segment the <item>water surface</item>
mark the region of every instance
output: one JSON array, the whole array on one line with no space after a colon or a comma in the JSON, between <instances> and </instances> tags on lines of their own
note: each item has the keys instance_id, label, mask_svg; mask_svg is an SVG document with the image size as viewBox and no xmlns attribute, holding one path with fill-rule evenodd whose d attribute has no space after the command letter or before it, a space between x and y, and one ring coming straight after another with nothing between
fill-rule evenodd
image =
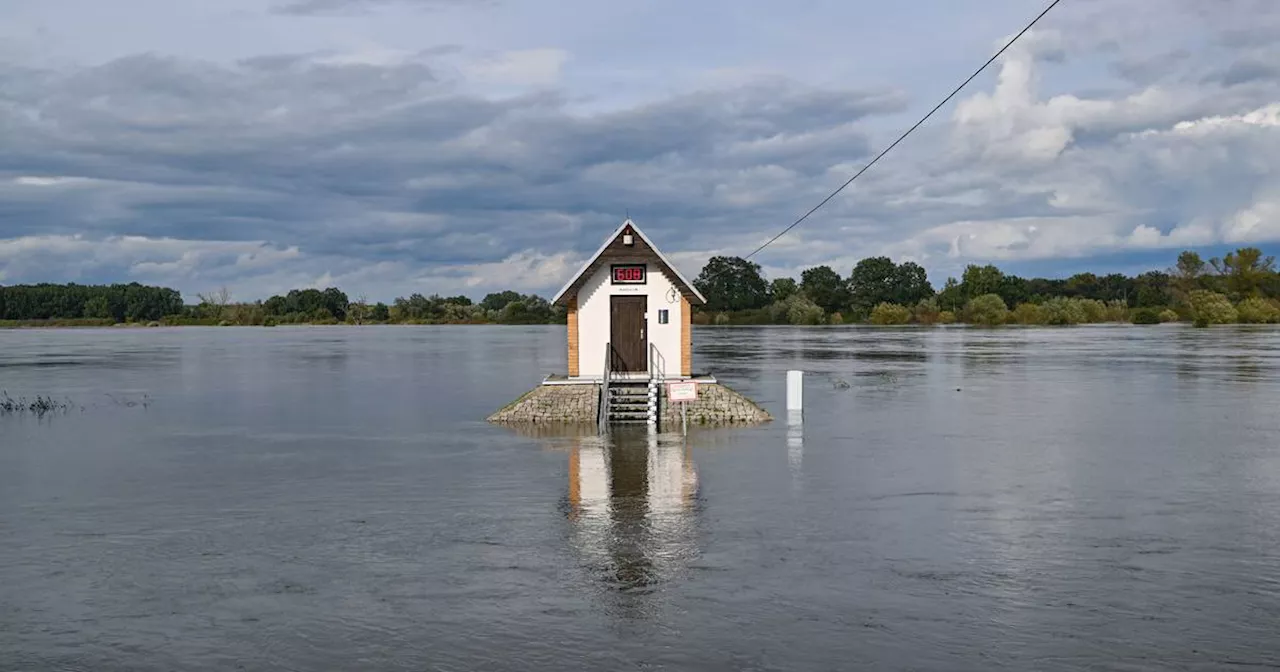
<instances>
[{"instance_id":1,"label":"water surface","mask_svg":"<svg viewBox=\"0 0 1280 672\"><path fill-rule=\"evenodd\" d=\"M0 417L0 670L598 670L603 669L1244 670L1280 668L1280 330L1161 326L1044 330L723 328L696 331L696 365L760 402L780 419L765 427L672 434L623 433L606 442L582 431L522 432L486 425L482 418L564 365L563 327L361 327L0 331L0 386L14 396L53 395L74 407L53 417ZM807 370L804 424L790 425L781 403L787 368Z\"/></svg>"}]
</instances>

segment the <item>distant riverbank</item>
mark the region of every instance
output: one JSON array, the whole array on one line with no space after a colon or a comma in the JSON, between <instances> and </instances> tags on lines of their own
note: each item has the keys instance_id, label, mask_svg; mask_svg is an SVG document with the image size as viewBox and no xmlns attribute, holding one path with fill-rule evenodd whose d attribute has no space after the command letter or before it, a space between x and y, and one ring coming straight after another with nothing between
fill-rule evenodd
<instances>
[{"instance_id":1,"label":"distant riverbank","mask_svg":"<svg viewBox=\"0 0 1280 672\"><path fill-rule=\"evenodd\" d=\"M0 320L0 330L41 329L131 329L193 327L227 327L273 328L278 326L333 327L358 327L381 326L407 327L430 326L540 326L527 324L521 325L476 322L368 323L359 324L332 322L301 322L282 325L244 325L228 323L187 322L175 323L156 321L145 323L116 323L110 320L90 319L59 319L55 320ZM692 325L699 330L710 330L739 327L774 327L830 330L834 331L850 327L874 329L896 328L901 329L970 328L1057 328L1076 324L1051 324L1011 321L1000 325L953 322L927 324L913 323L891 324L859 323L804 325L772 324L757 322L724 322ZM1189 321L1170 320L1156 323L1121 321L1088 322L1079 324L1127 326L1191 325Z\"/></svg>"},{"instance_id":2,"label":"distant riverbank","mask_svg":"<svg viewBox=\"0 0 1280 672\"><path fill-rule=\"evenodd\" d=\"M803 271L800 282L784 277L766 283L757 265L738 258L713 257L694 283L705 296L706 304L695 308L690 321L698 326L828 325L869 324L883 326L944 324L1050 326L1117 323L1150 324L1189 322L1195 325L1280 323L1280 278L1274 259L1257 248L1243 248L1205 263L1195 251L1183 251L1171 272L1152 271L1133 277L1082 273L1063 280L1009 276L994 266L968 266L959 281L950 278L939 292L933 289L923 269L910 261L899 265L884 257L862 259L847 279L826 265ZM187 305L175 289L132 284L99 286L42 284L0 287L0 328L39 328L137 326L249 326L306 325L567 324L568 309L536 295L507 291L490 293L477 303L467 297L413 294L388 304L351 298L338 288L292 290L264 301L234 302L228 289L198 296L199 304Z\"/></svg>"},{"instance_id":3,"label":"distant riverbank","mask_svg":"<svg viewBox=\"0 0 1280 672\"><path fill-rule=\"evenodd\" d=\"M0 320L0 329L66 329L111 328L134 329L147 328L200 327L242 327L319 326L348 327L371 326L432 326L439 325L462 326L529 326L528 324L477 322L366 322L358 324L350 322L324 321L303 321L283 323L268 322L257 324L245 324L222 321L191 319L172 320L166 319L147 322L118 322L108 319L85 318L81 319L13 320Z\"/></svg>"}]
</instances>

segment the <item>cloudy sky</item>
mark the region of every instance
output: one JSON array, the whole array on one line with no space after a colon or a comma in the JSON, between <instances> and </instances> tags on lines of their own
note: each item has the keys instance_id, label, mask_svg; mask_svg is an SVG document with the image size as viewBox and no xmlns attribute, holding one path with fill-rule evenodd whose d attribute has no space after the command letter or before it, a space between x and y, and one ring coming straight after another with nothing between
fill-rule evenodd
<instances>
[{"instance_id":1,"label":"cloudy sky","mask_svg":"<svg viewBox=\"0 0 1280 672\"><path fill-rule=\"evenodd\" d=\"M174 286L188 296L226 285L237 299L261 298L294 287L335 285L375 301L415 292L480 295L500 287L549 294L628 213L692 276L711 254L744 255L812 206L945 94L1042 8L1046 0L713 0L183 0L5 0L0 3L0 283L136 281ZM846 273L860 257L883 254L924 264L936 285L968 263L993 263L1023 274L1063 275L1082 270L1131 272L1168 266L1180 248L1212 253L1243 244L1280 249L1280 3L1272 0L1064 0L1026 40L917 134L819 213L757 258L772 278L825 262Z\"/></svg>"}]
</instances>

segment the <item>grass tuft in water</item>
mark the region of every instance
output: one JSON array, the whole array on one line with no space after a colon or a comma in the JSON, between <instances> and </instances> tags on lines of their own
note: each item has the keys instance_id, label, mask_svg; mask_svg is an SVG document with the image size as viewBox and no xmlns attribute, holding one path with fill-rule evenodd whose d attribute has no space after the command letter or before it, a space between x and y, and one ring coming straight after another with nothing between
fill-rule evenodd
<instances>
[{"instance_id":1,"label":"grass tuft in water","mask_svg":"<svg viewBox=\"0 0 1280 672\"><path fill-rule=\"evenodd\" d=\"M48 414L65 413L76 407L69 398L64 400L57 400L51 397L39 395L29 401L26 397L13 398L5 391L0 391L0 415L10 415L31 414L42 417Z\"/></svg>"}]
</instances>

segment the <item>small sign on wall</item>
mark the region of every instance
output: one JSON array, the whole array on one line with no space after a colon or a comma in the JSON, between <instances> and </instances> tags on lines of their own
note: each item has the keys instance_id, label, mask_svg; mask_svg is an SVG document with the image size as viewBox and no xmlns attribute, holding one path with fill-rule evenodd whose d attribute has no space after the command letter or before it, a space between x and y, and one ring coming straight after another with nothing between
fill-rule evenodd
<instances>
[{"instance_id":1,"label":"small sign on wall","mask_svg":"<svg viewBox=\"0 0 1280 672\"><path fill-rule=\"evenodd\" d=\"M689 402L696 401L697 397L697 383L692 381L678 382L668 383L668 400L674 402Z\"/></svg>"}]
</instances>

